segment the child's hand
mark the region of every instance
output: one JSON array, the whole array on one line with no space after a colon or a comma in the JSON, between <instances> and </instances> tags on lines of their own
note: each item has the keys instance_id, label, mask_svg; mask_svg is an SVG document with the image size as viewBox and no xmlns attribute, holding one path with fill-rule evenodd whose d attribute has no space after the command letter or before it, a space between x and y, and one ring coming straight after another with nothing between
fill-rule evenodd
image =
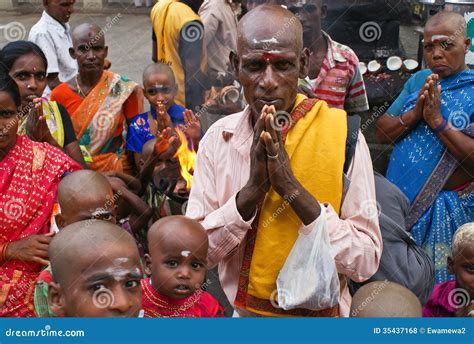
<instances>
[{"instance_id":1,"label":"child's hand","mask_svg":"<svg viewBox=\"0 0 474 344\"><path fill-rule=\"evenodd\" d=\"M157 156L162 160L167 160L172 158L176 153L178 149L181 144L179 138L174 130L170 128L166 128L160 135L157 140L154 151Z\"/></svg>"},{"instance_id":2,"label":"child's hand","mask_svg":"<svg viewBox=\"0 0 474 344\"><path fill-rule=\"evenodd\" d=\"M196 116L192 110L188 109L186 109L183 113L184 122L185 122L184 128L184 132L194 141L196 139L200 139L201 133L201 127L199 119Z\"/></svg>"},{"instance_id":3,"label":"child's hand","mask_svg":"<svg viewBox=\"0 0 474 344\"><path fill-rule=\"evenodd\" d=\"M161 132L167 128L171 128L172 126L172 122L170 117L163 103L159 101L156 105L157 113L157 118L158 130Z\"/></svg>"}]
</instances>

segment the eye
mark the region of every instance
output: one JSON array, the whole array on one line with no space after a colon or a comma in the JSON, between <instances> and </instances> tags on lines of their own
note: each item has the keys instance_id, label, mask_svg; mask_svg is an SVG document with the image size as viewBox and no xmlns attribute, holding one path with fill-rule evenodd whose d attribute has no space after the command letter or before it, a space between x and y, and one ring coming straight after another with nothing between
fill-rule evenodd
<instances>
[{"instance_id":1,"label":"eye","mask_svg":"<svg viewBox=\"0 0 474 344\"><path fill-rule=\"evenodd\" d=\"M244 66L244 68L250 71L257 71L262 69L264 65L265 64L259 61L252 61L247 63Z\"/></svg>"},{"instance_id":2,"label":"eye","mask_svg":"<svg viewBox=\"0 0 474 344\"><path fill-rule=\"evenodd\" d=\"M105 285L102 283L95 283L97 284L93 284L89 289L94 292L95 291L103 289L107 289Z\"/></svg>"},{"instance_id":3,"label":"eye","mask_svg":"<svg viewBox=\"0 0 474 344\"><path fill-rule=\"evenodd\" d=\"M192 264L192 268L198 270L196 269L200 269L203 268L203 264L199 262L193 262Z\"/></svg>"},{"instance_id":4,"label":"eye","mask_svg":"<svg viewBox=\"0 0 474 344\"><path fill-rule=\"evenodd\" d=\"M276 68L280 70L286 70L292 67L292 63L291 63L288 61L279 61L275 63Z\"/></svg>"},{"instance_id":5,"label":"eye","mask_svg":"<svg viewBox=\"0 0 474 344\"><path fill-rule=\"evenodd\" d=\"M35 75L35 78L39 81L44 81L46 78L46 74L44 73L39 73Z\"/></svg>"},{"instance_id":6,"label":"eye","mask_svg":"<svg viewBox=\"0 0 474 344\"><path fill-rule=\"evenodd\" d=\"M134 288L140 285L139 281L135 280L130 280L125 283L125 287L128 288Z\"/></svg>"},{"instance_id":7,"label":"eye","mask_svg":"<svg viewBox=\"0 0 474 344\"><path fill-rule=\"evenodd\" d=\"M179 264L180 263L176 260L169 260L165 262L166 265L173 268L177 267Z\"/></svg>"}]
</instances>

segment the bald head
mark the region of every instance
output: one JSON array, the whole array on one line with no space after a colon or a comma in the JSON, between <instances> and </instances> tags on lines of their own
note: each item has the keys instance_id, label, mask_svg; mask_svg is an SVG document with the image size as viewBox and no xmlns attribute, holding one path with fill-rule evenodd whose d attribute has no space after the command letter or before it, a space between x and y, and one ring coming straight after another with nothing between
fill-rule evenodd
<instances>
[{"instance_id":1,"label":"bald head","mask_svg":"<svg viewBox=\"0 0 474 344\"><path fill-rule=\"evenodd\" d=\"M196 247L205 246L207 253L208 239L205 230L199 222L184 216L168 216L159 220L152 225L148 232L148 243L151 251L151 247L156 245L161 242L170 240L171 241L176 240L182 243L187 240L196 241Z\"/></svg>"},{"instance_id":2,"label":"bald head","mask_svg":"<svg viewBox=\"0 0 474 344\"><path fill-rule=\"evenodd\" d=\"M238 53L240 54L243 44L252 48L267 47L294 47L296 53L300 53L303 45L303 33L302 26L298 18L286 9L278 5L261 5L250 11L239 20L238 29L238 41L237 39ZM259 26L254 24L259 22Z\"/></svg>"},{"instance_id":3,"label":"bald head","mask_svg":"<svg viewBox=\"0 0 474 344\"><path fill-rule=\"evenodd\" d=\"M111 211L114 205L113 198L113 190L106 177L99 173L91 170L79 170L63 178L58 187L58 200L61 210L61 215L64 221L64 226L73 223L78 214L85 214L83 218L89 218L88 214L92 215L95 210L108 207Z\"/></svg>"},{"instance_id":4,"label":"bald head","mask_svg":"<svg viewBox=\"0 0 474 344\"><path fill-rule=\"evenodd\" d=\"M71 278L80 274L92 267L100 259L107 256L110 251L122 252L124 255L131 256L139 261L139 255L134 238L120 227L109 222L103 221L89 221L80 221L66 227L57 234L50 243L48 251L54 278L56 282L60 284L65 288L69 285Z\"/></svg>"},{"instance_id":5,"label":"bald head","mask_svg":"<svg viewBox=\"0 0 474 344\"><path fill-rule=\"evenodd\" d=\"M464 18L461 14L453 12L447 11L441 11L429 19L425 25L425 32L426 32L439 27L444 28L455 33L455 35L462 39L467 39L467 24Z\"/></svg>"},{"instance_id":6,"label":"bald head","mask_svg":"<svg viewBox=\"0 0 474 344\"><path fill-rule=\"evenodd\" d=\"M385 281L377 281L366 284L357 291L352 300L351 309L351 317L421 317L422 313L422 307L420 302L416 295L408 289L396 283Z\"/></svg>"},{"instance_id":7,"label":"bald head","mask_svg":"<svg viewBox=\"0 0 474 344\"><path fill-rule=\"evenodd\" d=\"M145 85L149 79L151 75L161 74L165 75L169 78L170 82L174 85L176 84L175 77L173 71L169 65L164 63L155 63L148 65L145 69L143 73L143 84Z\"/></svg>"},{"instance_id":8,"label":"bald head","mask_svg":"<svg viewBox=\"0 0 474 344\"><path fill-rule=\"evenodd\" d=\"M71 34L74 48L80 43L86 42L95 41L101 44L101 45L105 45L105 37L104 32L101 27L95 24L91 23L83 23L74 28Z\"/></svg>"}]
</instances>

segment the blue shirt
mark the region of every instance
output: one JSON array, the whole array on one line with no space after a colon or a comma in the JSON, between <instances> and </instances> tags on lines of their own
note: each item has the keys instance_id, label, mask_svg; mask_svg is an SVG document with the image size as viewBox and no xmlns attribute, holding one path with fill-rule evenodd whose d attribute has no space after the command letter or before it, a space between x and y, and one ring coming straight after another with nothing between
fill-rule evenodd
<instances>
[{"instance_id":1,"label":"blue shirt","mask_svg":"<svg viewBox=\"0 0 474 344\"><path fill-rule=\"evenodd\" d=\"M130 122L127 134L126 145L126 150L138 153L142 152L143 145L148 141L156 137L150 132L150 125L148 119L148 112L145 112L134 117ZM184 119L182 114L185 108L177 104L173 103L173 105L168 109L168 113L171 119L173 126L176 127L181 124L184 125ZM150 111L153 118L156 119L157 115L156 110L152 108Z\"/></svg>"}]
</instances>

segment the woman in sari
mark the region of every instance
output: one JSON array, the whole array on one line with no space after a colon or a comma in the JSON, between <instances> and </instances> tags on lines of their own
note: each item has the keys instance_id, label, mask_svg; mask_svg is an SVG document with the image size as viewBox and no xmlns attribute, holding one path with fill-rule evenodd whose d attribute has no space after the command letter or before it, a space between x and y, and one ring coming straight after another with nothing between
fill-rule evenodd
<instances>
[{"instance_id":1,"label":"woman in sari","mask_svg":"<svg viewBox=\"0 0 474 344\"><path fill-rule=\"evenodd\" d=\"M404 192L411 203L406 223L417 243L425 249L434 261L436 272L436 284L448 280L447 257L451 251L452 238L457 228L463 224L474 220L474 189L473 185L474 157L474 71L468 69L465 63L465 55L471 42L466 37L466 26L463 16L450 12L441 12L427 22L424 34L424 55L426 63L430 70L423 70L415 74L405 85L403 91L377 124L377 137L380 142L395 142L386 177Z\"/></svg>"},{"instance_id":2,"label":"woman in sari","mask_svg":"<svg viewBox=\"0 0 474 344\"><path fill-rule=\"evenodd\" d=\"M27 134L30 139L40 142L46 142L62 150L73 159L80 164L85 166L76 136L73 129L70 117L65 108L55 102L49 101L44 101L41 96L47 85L46 70L47 72L47 60L42 50L34 43L27 41L15 41L7 44L0 52L0 63L6 68L8 73L17 83L20 93L22 102L20 112L23 116L20 121L18 134ZM39 116L43 119L38 120Z\"/></svg>"},{"instance_id":3,"label":"woman in sari","mask_svg":"<svg viewBox=\"0 0 474 344\"><path fill-rule=\"evenodd\" d=\"M111 171L131 173L133 165L125 151L125 140L128 123L132 118L143 111L143 93L138 84L108 70L104 70L104 62L108 51L103 33L98 26L86 23L76 27L72 34L73 41L72 56L77 60L79 71L74 78L56 87L51 94L51 98L66 107L69 112L86 161L91 169L102 172Z\"/></svg>"},{"instance_id":4,"label":"woman in sari","mask_svg":"<svg viewBox=\"0 0 474 344\"><path fill-rule=\"evenodd\" d=\"M17 135L18 125L18 114L17 109L21 104L21 98L17 85L9 75L4 73L0 75L0 238L0 317L35 317L33 295L36 280L42 267L48 264L48 246L53 234L49 233L49 223L58 185L64 173L80 169L79 165L58 149L46 143L31 141L27 136Z\"/></svg>"}]
</instances>

